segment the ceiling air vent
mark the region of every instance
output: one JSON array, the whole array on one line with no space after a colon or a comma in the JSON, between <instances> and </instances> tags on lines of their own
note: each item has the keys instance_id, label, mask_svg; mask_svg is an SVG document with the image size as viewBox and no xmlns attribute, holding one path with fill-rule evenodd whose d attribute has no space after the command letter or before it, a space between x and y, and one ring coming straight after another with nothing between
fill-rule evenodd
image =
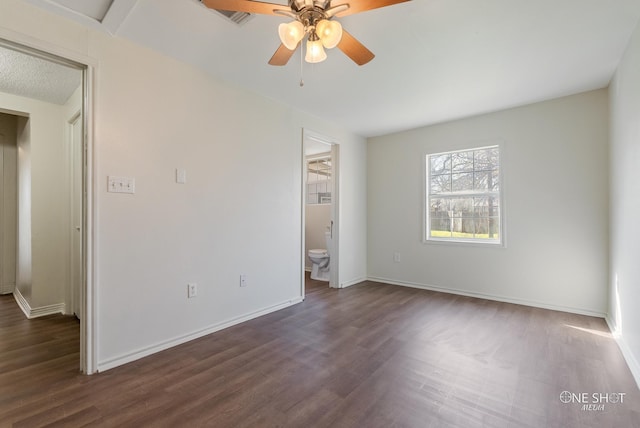
<instances>
[{"instance_id":1,"label":"ceiling air vent","mask_svg":"<svg viewBox=\"0 0 640 428\"><path fill-rule=\"evenodd\" d=\"M252 17L251 13L230 11L214 9L217 12L222 15L229 20L238 25L241 25L248 21Z\"/></svg>"},{"instance_id":2,"label":"ceiling air vent","mask_svg":"<svg viewBox=\"0 0 640 428\"><path fill-rule=\"evenodd\" d=\"M250 13L219 10L215 10L230 20L238 25L241 25L248 21L252 16Z\"/></svg>"}]
</instances>

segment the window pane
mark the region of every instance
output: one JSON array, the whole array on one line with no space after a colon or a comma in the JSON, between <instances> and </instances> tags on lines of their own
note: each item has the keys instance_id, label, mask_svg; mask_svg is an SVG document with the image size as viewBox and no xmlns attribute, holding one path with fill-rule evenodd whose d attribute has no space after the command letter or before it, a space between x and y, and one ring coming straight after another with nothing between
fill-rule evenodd
<instances>
[{"instance_id":1,"label":"window pane","mask_svg":"<svg viewBox=\"0 0 640 428\"><path fill-rule=\"evenodd\" d=\"M494 170L498 168L499 162L499 155L498 148L486 148L488 149L474 150L475 168L476 171L481 170Z\"/></svg>"},{"instance_id":2,"label":"window pane","mask_svg":"<svg viewBox=\"0 0 640 428\"><path fill-rule=\"evenodd\" d=\"M500 223L499 217L492 217L490 218L489 219L489 238L494 239L499 239Z\"/></svg>"},{"instance_id":3,"label":"window pane","mask_svg":"<svg viewBox=\"0 0 640 428\"><path fill-rule=\"evenodd\" d=\"M490 217L499 215L499 198L497 197L489 197L488 200L488 210L487 212Z\"/></svg>"},{"instance_id":4,"label":"window pane","mask_svg":"<svg viewBox=\"0 0 640 428\"><path fill-rule=\"evenodd\" d=\"M500 190L499 181L499 171L497 170L493 170L489 176L491 180L488 186L489 190L493 191L497 191L496 192Z\"/></svg>"},{"instance_id":5,"label":"window pane","mask_svg":"<svg viewBox=\"0 0 640 428\"><path fill-rule=\"evenodd\" d=\"M489 197L475 197L474 200L474 217L479 218L484 217L488 217L489 213Z\"/></svg>"},{"instance_id":6,"label":"window pane","mask_svg":"<svg viewBox=\"0 0 640 428\"><path fill-rule=\"evenodd\" d=\"M430 198L430 216L433 218L448 218L449 216L450 204L448 199L440 198Z\"/></svg>"},{"instance_id":7,"label":"window pane","mask_svg":"<svg viewBox=\"0 0 640 428\"><path fill-rule=\"evenodd\" d=\"M499 187L498 183L494 181L494 178L492 178L492 172L475 172L474 175L474 190L478 192L487 193L495 193L499 192Z\"/></svg>"},{"instance_id":8,"label":"window pane","mask_svg":"<svg viewBox=\"0 0 640 428\"><path fill-rule=\"evenodd\" d=\"M431 218L431 222L430 237L451 237L450 225L451 223L450 219L443 219Z\"/></svg>"},{"instance_id":9,"label":"window pane","mask_svg":"<svg viewBox=\"0 0 640 428\"><path fill-rule=\"evenodd\" d=\"M442 155L429 156L430 162L430 171L431 175L449 173L451 170L451 154L444 154Z\"/></svg>"},{"instance_id":10,"label":"window pane","mask_svg":"<svg viewBox=\"0 0 640 428\"><path fill-rule=\"evenodd\" d=\"M457 198L451 200L451 209L453 217L472 217L473 213L473 198Z\"/></svg>"},{"instance_id":11,"label":"window pane","mask_svg":"<svg viewBox=\"0 0 640 428\"><path fill-rule=\"evenodd\" d=\"M467 151L465 152L460 152L452 153L452 172L464 172L473 171L474 165L473 151Z\"/></svg>"},{"instance_id":12,"label":"window pane","mask_svg":"<svg viewBox=\"0 0 640 428\"><path fill-rule=\"evenodd\" d=\"M440 198L431 198L430 201L430 232L430 237L451 237L450 228L451 223L449 213L450 203L448 199Z\"/></svg>"},{"instance_id":13,"label":"window pane","mask_svg":"<svg viewBox=\"0 0 640 428\"><path fill-rule=\"evenodd\" d=\"M466 218L454 219L454 223L453 232L456 232L458 238L473 238L475 226L474 228L474 219L464 217Z\"/></svg>"},{"instance_id":14,"label":"window pane","mask_svg":"<svg viewBox=\"0 0 640 428\"><path fill-rule=\"evenodd\" d=\"M499 203L499 198L495 197L474 197L474 215L476 218L483 217L489 217L498 215Z\"/></svg>"},{"instance_id":15,"label":"window pane","mask_svg":"<svg viewBox=\"0 0 640 428\"><path fill-rule=\"evenodd\" d=\"M473 172L468 173L452 174L452 192L461 191L473 191Z\"/></svg>"},{"instance_id":16,"label":"window pane","mask_svg":"<svg viewBox=\"0 0 640 428\"><path fill-rule=\"evenodd\" d=\"M487 191L489 186L489 176L492 172L483 171L481 172L474 172L474 190Z\"/></svg>"},{"instance_id":17,"label":"window pane","mask_svg":"<svg viewBox=\"0 0 640 428\"><path fill-rule=\"evenodd\" d=\"M478 150L474 151L475 169L480 171L484 171L493 169L492 164L490 157L490 152L487 148L482 150Z\"/></svg>"},{"instance_id":18,"label":"window pane","mask_svg":"<svg viewBox=\"0 0 640 428\"><path fill-rule=\"evenodd\" d=\"M430 186L430 193L432 194L447 193L451 191L451 184L450 180L451 176L448 174L443 175L436 175L431 177Z\"/></svg>"},{"instance_id":19,"label":"window pane","mask_svg":"<svg viewBox=\"0 0 640 428\"><path fill-rule=\"evenodd\" d=\"M490 218L479 218L475 219L475 232L474 237L478 239L499 239L499 220L495 217Z\"/></svg>"},{"instance_id":20,"label":"window pane","mask_svg":"<svg viewBox=\"0 0 640 428\"><path fill-rule=\"evenodd\" d=\"M477 238L484 239L488 239L489 221L487 218L477 218L479 219L475 219L475 237Z\"/></svg>"}]
</instances>

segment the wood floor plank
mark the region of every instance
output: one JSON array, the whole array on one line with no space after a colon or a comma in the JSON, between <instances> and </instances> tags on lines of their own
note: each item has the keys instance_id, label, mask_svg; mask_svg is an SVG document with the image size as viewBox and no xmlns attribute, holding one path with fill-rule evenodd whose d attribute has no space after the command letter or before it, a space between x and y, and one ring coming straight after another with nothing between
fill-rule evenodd
<instances>
[{"instance_id":1,"label":"wood floor plank","mask_svg":"<svg viewBox=\"0 0 640 428\"><path fill-rule=\"evenodd\" d=\"M506 427L640 427L640 392L603 319L370 282L339 290L329 289L326 283L308 280L306 300L302 303L93 376L79 375L79 324L74 317L52 316L27 321L11 296L0 296L0 427L172 427L181 426L244 427ZM600 411L583 410L581 404L560 402L561 391L596 393L625 392L624 403L608 404Z\"/></svg>"}]
</instances>

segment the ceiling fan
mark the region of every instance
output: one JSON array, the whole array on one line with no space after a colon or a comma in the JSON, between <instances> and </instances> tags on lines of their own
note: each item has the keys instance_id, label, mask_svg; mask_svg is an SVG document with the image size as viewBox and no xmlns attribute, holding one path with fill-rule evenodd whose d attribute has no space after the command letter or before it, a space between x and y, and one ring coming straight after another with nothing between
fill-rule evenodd
<instances>
[{"instance_id":1,"label":"ceiling fan","mask_svg":"<svg viewBox=\"0 0 640 428\"><path fill-rule=\"evenodd\" d=\"M280 24L278 32L282 43L269 61L270 65L285 66L303 39L307 38L305 61L312 63L316 63L326 60L325 48L329 49L337 47L358 65L363 65L374 59L374 54L350 34L342 28L341 24L332 18L345 16L400 3L411 0L288 0L288 6L251 0L200 0L204 5L212 9L258 14L279 15L293 18L292 22Z\"/></svg>"}]
</instances>

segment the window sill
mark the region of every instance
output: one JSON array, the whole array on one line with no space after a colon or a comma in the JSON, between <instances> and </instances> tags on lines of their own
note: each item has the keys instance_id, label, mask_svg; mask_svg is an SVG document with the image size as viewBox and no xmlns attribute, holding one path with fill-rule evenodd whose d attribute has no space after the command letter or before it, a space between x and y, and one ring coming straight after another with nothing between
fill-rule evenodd
<instances>
[{"instance_id":1,"label":"window sill","mask_svg":"<svg viewBox=\"0 0 640 428\"><path fill-rule=\"evenodd\" d=\"M423 239L423 244L449 245L458 246L480 247L487 248L506 248L506 245L504 241L478 241L459 239L445 239L431 238L429 239Z\"/></svg>"}]
</instances>

